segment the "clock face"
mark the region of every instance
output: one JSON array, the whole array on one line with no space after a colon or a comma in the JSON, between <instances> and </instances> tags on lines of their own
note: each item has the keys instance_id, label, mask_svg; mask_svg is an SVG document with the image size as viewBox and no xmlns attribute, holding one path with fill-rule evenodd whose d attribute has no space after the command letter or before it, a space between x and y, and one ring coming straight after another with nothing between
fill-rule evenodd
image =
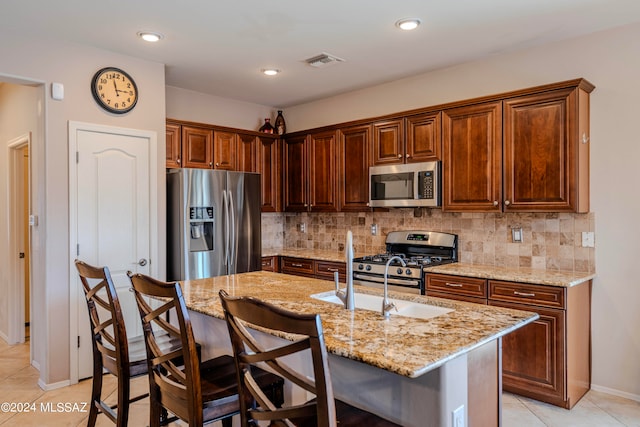
<instances>
[{"instance_id":1,"label":"clock face","mask_svg":"<svg viewBox=\"0 0 640 427\"><path fill-rule=\"evenodd\" d=\"M100 70L94 75L91 86L93 95L96 101L101 107L110 112L118 114L126 113L134 108L138 99L138 92L137 87L133 79L127 73L120 69L112 67L108 67Z\"/></svg>"}]
</instances>

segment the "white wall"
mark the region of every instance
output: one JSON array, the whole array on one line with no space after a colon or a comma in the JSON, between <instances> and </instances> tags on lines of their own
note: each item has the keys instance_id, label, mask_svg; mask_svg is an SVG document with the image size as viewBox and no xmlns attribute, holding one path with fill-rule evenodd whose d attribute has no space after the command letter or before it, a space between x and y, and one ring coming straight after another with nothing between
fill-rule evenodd
<instances>
[{"instance_id":1,"label":"white wall","mask_svg":"<svg viewBox=\"0 0 640 427\"><path fill-rule=\"evenodd\" d=\"M166 109L167 118L224 126L248 130L258 130L264 122L264 118L271 118L271 123L274 123L276 113L272 107L218 97L171 86L166 86L166 93L167 104Z\"/></svg>"},{"instance_id":2,"label":"white wall","mask_svg":"<svg viewBox=\"0 0 640 427\"><path fill-rule=\"evenodd\" d=\"M26 38L0 44L0 80L15 77L45 84L43 111L45 116L42 144L35 148L34 159L42 159L37 164L39 178L37 190L43 202L34 213L39 216L38 233L43 234L39 256L32 259L34 272L34 292L40 292L46 302L35 308L33 322L38 322L43 328L42 342L46 356L40 365L42 384L53 385L69 380L69 291L70 275L68 193L68 121L72 120L120 127L155 131L158 136L158 189L151 189L158 192L158 244L161 259L156 260L161 266L165 264L164 193L165 109L164 65L115 54L111 52L73 44L62 44ZM136 79L141 97L134 111L124 115L112 115L101 110L93 100L90 90L91 79L96 70L106 66L116 66L124 69ZM49 95L51 82L61 82L65 88L65 99L61 101L52 100ZM5 260L0 258L0 270L6 270ZM0 283L0 293L6 292L5 283ZM0 198L5 196L6 186L0 189ZM4 149L0 156L7 157Z\"/></svg>"},{"instance_id":3,"label":"white wall","mask_svg":"<svg viewBox=\"0 0 640 427\"><path fill-rule=\"evenodd\" d=\"M640 289L637 257L640 253L640 199L638 195L638 165L640 161L640 133L636 128L640 112L637 105L640 88L640 25L636 24L564 42L516 53L512 53L427 74L286 109L285 115L289 132L362 118L582 77L597 85L591 96L591 211L595 213L596 249L596 278L593 283L592 318L592 381L595 388L640 400L640 334L637 329L640 324Z\"/></svg>"}]
</instances>

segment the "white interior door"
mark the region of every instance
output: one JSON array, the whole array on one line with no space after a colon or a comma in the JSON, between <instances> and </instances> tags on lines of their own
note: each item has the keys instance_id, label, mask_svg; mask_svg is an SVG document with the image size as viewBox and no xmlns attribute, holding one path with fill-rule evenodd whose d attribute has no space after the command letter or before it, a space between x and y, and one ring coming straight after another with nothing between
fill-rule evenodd
<instances>
[{"instance_id":1,"label":"white interior door","mask_svg":"<svg viewBox=\"0 0 640 427\"><path fill-rule=\"evenodd\" d=\"M76 220L76 257L92 265L109 267L122 307L127 333L130 337L142 335L140 319L127 275L127 271L150 274L150 137L127 134L116 129L111 132L82 129L76 129L74 137L76 145L75 186L75 215L70 216ZM75 268L71 272L72 284L77 290L77 327L79 339L78 354L78 379L90 377L92 373L91 337L86 303Z\"/></svg>"}]
</instances>

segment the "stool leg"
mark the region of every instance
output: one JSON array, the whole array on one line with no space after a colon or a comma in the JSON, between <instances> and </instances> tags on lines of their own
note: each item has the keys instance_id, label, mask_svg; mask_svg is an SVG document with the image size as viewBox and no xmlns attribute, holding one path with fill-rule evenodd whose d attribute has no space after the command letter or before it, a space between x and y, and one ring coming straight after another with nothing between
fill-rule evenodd
<instances>
[{"instance_id":1,"label":"stool leg","mask_svg":"<svg viewBox=\"0 0 640 427\"><path fill-rule=\"evenodd\" d=\"M96 373L97 369L94 369L94 373L92 381L92 391L91 396L89 416L87 426L90 427L94 427L96 423L98 412L98 405L101 399L101 392L102 388L103 376L101 366L100 368L100 372Z\"/></svg>"}]
</instances>

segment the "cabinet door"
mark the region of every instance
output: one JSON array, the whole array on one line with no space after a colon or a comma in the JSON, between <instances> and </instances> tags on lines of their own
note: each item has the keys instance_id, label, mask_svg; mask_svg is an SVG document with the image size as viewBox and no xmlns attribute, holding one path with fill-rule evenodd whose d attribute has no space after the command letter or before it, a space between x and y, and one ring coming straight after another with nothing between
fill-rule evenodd
<instances>
[{"instance_id":1,"label":"cabinet door","mask_svg":"<svg viewBox=\"0 0 640 427\"><path fill-rule=\"evenodd\" d=\"M392 164L400 164L404 163L404 132L403 119L397 119L374 123L373 128L374 135L373 146L373 165Z\"/></svg>"},{"instance_id":2,"label":"cabinet door","mask_svg":"<svg viewBox=\"0 0 640 427\"><path fill-rule=\"evenodd\" d=\"M566 386L565 381L565 311L557 309L550 309L519 304L506 303L489 300L489 305L528 311L535 311L540 315L539 319L511 333L504 336L502 340L503 384L504 390L541 400L558 405L564 406Z\"/></svg>"},{"instance_id":3,"label":"cabinet door","mask_svg":"<svg viewBox=\"0 0 640 427\"><path fill-rule=\"evenodd\" d=\"M262 191L261 210L264 212L279 212L281 208L281 157L280 140L275 138L260 137L258 143L259 148L258 153L258 170L261 174L261 183Z\"/></svg>"},{"instance_id":4,"label":"cabinet door","mask_svg":"<svg viewBox=\"0 0 640 427\"><path fill-rule=\"evenodd\" d=\"M307 163L308 159L307 136L302 134L302 136L288 137L284 142L284 165L284 211L308 211L308 167Z\"/></svg>"},{"instance_id":5,"label":"cabinet door","mask_svg":"<svg viewBox=\"0 0 640 427\"><path fill-rule=\"evenodd\" d=\"M194 168L212 168L213 164L213 130L187 126L182 126L182 161L183 167Z\"/></svg>"},{"instance_id":6,"label":"cabinet door","mask_svg":"<svg viewBox=\"0 0 640 427\"><path fill-rule=\"evenodd\" d=\"M337 154L336 131L331 131L311 135L309 141L309 174L308 178L309 188L309 206L311 211L335 212L338 211L337 183Z\"/></svg>"},{"instance_id":7,"label":"cabinet door","mask_svg":"<svg viewBox=\"0 0 640 427\"><path fill-rule=\"evenodd\" d=\"M443 211L501 211L501 184L502 156L501 122L502 118L501 101L467 106L445 110L443 116Z\"/></svg>"},{"instance_id":8,"label":"cabinet door","mask_svg":"<svg viewBox=\"0 0 640 427\"><path fill-rule=\"evenodd\" d=\"M371 129L369 125L340 129L341 141L339 151L340 160L339 162L340 176L339 181L341 198L340 211L365 211L369 210L369 153Z\"/></svg>"},{"instance_id":9,"label":"cabinet door","mask_svg":"<svg viewBox=\"0 0 640 427\"><path fill-rule=\"evenodd\" d=\"M214 133L214 158L215 162L214 169L235 170L236 164L235 158L236 144L236 133L232 132L224 132L215 130Z\"/></svg>"},{"instance_id":10,"label":"cabinet door","mask_svg":"<svg viewBox=\"0 0 640 427\"><path fill-rule=\"evenodd\" d=\"M576 107L578 89L570 88L515 98L504 101L504 125L505 211L578 211L578 192L577 173L578 151L581 145L578 137Z\"/></svg>"},{"instance_id":11,"label":"cabinet door","mask_svg":"<svg viewBox=\"0 0 640 427\"><path fill-rule=\"evenodd\" d=\"M259 172L258 164L259 162L259 145L257 136L242 134L237 134L236 161L236 166L235 170L245 172Z\"/></svg>"},{"instance_id":12,"label":"cabinet door","mask_svg":"<svg viewBox=\"0 0 640 427\"><path fill-rule=\"evenodd\" d=\"M442 114L438 112L406 117L406 153L405 157L407 163L440 160L442 140L441 125L441 120Z\"/></svg>"},{"instance_id":13,"label":"cabinet door","mask_svg":"<svg viewBox=\"0 0 640 427\"><path fill-rule=\"evenodd\" d=\"M180 125L168 123L166 125L166 168L181 168L181 142Z\"/></svg>"}]
</instances>

